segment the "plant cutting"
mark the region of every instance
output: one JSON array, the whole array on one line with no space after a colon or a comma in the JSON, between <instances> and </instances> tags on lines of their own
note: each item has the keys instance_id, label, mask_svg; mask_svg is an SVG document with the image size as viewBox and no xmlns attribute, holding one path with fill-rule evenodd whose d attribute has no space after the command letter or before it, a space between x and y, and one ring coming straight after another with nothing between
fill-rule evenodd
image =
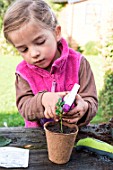
<instances>
[{"instance_id":1,"label":"plant cutting","mask_svg":"<svg viewBox=\"0 0 113 170\"><path fill-rule=\"evenodd\" d=\"M80 85L76 83L75 83L70 93L67 94L64 98L65 99L59 98L59 99L56 105L56 115L58 115L60 119L60 129L61 133L63 133L63 129L62 118L63 111L66 112L68 112L70 109L75 99L75 97L80 87Z\"/></svg>"},{"instance_id":2,"label":"plant cutting","mask_svg":"<svg viewBox=\"0 0 113 170\"><path fill-rule=\"evenodd\" d=\"M63 132L63 124L62 117L63 109L62 108L65 102L61 99L63 98L59 98L59 99L56 105L56 115L58 115L60 119L60 130L62 134Z\"/></svg>"}]
</instances>

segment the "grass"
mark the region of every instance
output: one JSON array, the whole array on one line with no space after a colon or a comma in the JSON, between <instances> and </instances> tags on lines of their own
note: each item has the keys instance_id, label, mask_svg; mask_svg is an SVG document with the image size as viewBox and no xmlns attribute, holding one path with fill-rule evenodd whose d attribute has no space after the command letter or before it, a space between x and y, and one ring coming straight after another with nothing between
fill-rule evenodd
<instances>
[{"instance_id":1,"label":"grass","mask_svg":"<svg viewBox=\"0 0 113 170\"><path fill-rule=\"evenodd\" d=\"M0 79L0 126L14 126L23 125L23 119L18 112L16 107L15 100L15 70L17 63L19 63L21 59L20 57L14 56L10 56L4 55L0 57L0 74L1 72Z\"/></svg>"},{"instance_id":2,"label":"grass","mask_svg":"<svg viewBox=\"0 0 113 170\"><path fill-rule=\"evenodd\" d=\"M7 126L10 127L24 126L24 121L20 114L18 112L14 111L13 110L11 114L11 112L7 113L0 113L0 127L6 126L7 128Z\"/></svg>"},{"instance_id":3,"label":"grass","mask_svg":"<svg viewBox=\"0 0 113 170\"><path fill-rule=\"evenodd\" d=\"M17 64L22 60L21 57L15 56L11 56L5 55L0 57L0 74L1 72L0 79L0 126L24 126L24 122L23 119L19 113L18 113L15 102L15 69ZM103 83L103 77L104 73L103 64L104 62L102 57L100 56L88 56L86 57L90 64L93 71L97 88L98 93L99 95L99 91L102 89ZM98 113L92 121L92 123L96 123L103 122L104 120L104 119L101 115L101 111L98 112Z\"/></svg>"}]
</instances>

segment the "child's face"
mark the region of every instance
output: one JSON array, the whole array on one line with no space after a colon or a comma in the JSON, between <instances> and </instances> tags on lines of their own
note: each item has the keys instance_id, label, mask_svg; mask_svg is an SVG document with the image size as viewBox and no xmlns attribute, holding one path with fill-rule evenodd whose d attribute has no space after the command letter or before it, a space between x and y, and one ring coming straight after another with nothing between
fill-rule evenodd
<instances>
[{"instance_id":1,"label":"child's face","mask_svg":"<svg viewBox=\"0 0 113 170\"><path fill-rule=\"evenodd\" d=\"M27 63L37 66L41 68L50 69L52 63L55 59L59 57L60 54L59 53L57 49L57 43L60 39L60 35L61 31L59 26L55 28L57 29L53 32L49 30L40 28L36 23L31 22L21 27L20 29L11 32L10 31L8 35L10 39L13 44L17 49Z\"/></svg>"}]
</instances>

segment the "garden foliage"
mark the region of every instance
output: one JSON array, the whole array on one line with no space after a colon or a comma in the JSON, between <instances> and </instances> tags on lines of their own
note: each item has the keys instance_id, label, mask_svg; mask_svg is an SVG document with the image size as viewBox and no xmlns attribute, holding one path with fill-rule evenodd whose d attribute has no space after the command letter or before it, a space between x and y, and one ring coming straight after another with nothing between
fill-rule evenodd
<instances>
[{"instance_id":1,"label":"garden foliage","mask_svg":"<svg viewBox=\"0 0 113 170\"><path fill-rule=\"evenodd\" d=\"M108 37L106 39L103 46L102 53L103 57L104 57L106 62L105 66L105 70L104 83L103 89L101 91L99 95L99 107L102 113L105 117L109 116L113 117L113 29L111 29L111 32L110 32Z\"/></svg>"},{"instance_id":2,"label":"garden foliage","mask_svg":"<svg viewBox=\"0 0 113 170\"><path fill-rule=\"evenodd\" d=\"M104 78L104 84L103 88L100 92L99 97L99 108L101 109L102 115L104 115L106 118L108 114L109 116L113 117L113 69L110 69L106 71Z\"/></svg>"},{"instance_id":3,"label":"garden foliage","mask_svg":"<svg viewBox=\"0 0 113 170\"><path fill-rule=\"evenodd\" d=\"M98 50L100 47L101 46L99 42L91 41L90 41L86 43L84 47L84 50L83 54L86 55L93 55L97 56L99 54L99 50Z\"/></svg>"}]
</instances>

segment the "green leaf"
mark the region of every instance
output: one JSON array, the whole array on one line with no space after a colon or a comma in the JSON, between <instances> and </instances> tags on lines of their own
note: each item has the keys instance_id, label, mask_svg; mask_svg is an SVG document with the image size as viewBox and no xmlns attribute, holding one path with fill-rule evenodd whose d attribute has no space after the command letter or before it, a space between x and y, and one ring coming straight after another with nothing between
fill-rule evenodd
<instances>
[{"instance_id":1,"label":"green leaf","mask_svg":"<svg viewBox=\"0 0 113 170\"><path fill-rule=\"evenodd\" d=\"M62 108L65 102L61 99L63 98L59 98L57 103L56 104L56 114L59 115L60 119L60 130L62 134L63 132L62 119L63 108L62 110Z\"/></svg>"},{"instance_id":2,"label":"green leaf","mask_svg":"<svg viewBox=\"0 0 113 170\"><path fill-rule=\"evenodd\" d=\"M12 140L8 138L1 136L0 137L0 147L2 147L8 145L10 143L11 143Z\"/></svg>"}]
</instances>

